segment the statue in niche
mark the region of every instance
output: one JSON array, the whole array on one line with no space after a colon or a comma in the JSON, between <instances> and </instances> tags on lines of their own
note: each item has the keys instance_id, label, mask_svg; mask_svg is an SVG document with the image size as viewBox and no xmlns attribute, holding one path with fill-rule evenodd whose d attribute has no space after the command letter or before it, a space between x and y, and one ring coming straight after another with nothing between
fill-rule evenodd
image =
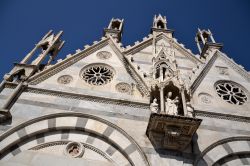
<instances>
[{"instance_id":1,"label":"statue in niche","mask_svg":"<svg viewBox=\"0 0 250 166\"><path fill-rule=\"evenodd\" d=\"M154 113L158 113L159 110L158 107L157 99L155 98L154 98L152 103L150 105L150 110Z\"/></svg>"},{"instance_id":2,"label":"statue in niche","mask_svg":"<svg viewBox=\"0 0 250 166\"><path fill-rule=\"evenodd\" d=\"M164 80L167 80L171 78L171 74L169 70L166 70L164 78Z\"/></svg>"},{"instance_id":3,"label":"statue in niche","mask_svg":"<svg viewBox=\"0 0 250 166\"><path fill-rule=\"evenodd\" d=\"M175 99L171 99L172 95L172 92L168 92L168 94L165 101L165 113L167 114L174 115L178 115L178 108L179 100L178 95Z\"/></svg>"}]
</instances>

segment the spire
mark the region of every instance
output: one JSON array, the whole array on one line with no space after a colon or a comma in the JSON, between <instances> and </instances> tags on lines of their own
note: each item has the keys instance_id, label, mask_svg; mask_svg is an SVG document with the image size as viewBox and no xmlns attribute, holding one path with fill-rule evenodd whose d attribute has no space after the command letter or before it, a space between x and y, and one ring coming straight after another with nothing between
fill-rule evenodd
<instances>
[{"instance_id":1,"label":"spire","mask_svg":"<svg viewBox=\"0 0 250 166\"><path fill-rule=\"evenodd\" d=\"M121 40L123 28L123 24L124 20L122 19L115 18L117 19L112 18L107 29L106 27L104 30L104 36L111 36L116 39L120 42Z\"/></svg>"},{"instance_id":2,"label":"spire","mask_svg":"<svg viewBox=\"0 0 250 166\"><path fill-rule=\"evenodd\" d=\"M154 33L152 34L162 32L166 33L169 37L172 37L174 31L167 28L167 21L166 16L162 16L160 13L157 17L155 14L153 21L153 24L151 29L151 33Z\"/></svg>"},{"instance_id":3,"label":"spire","mask_svg":"<svg viewBox=\"0 0 250 166\"><path fill-rule=\"evenodd\" d=\"M209 29L207 30L200 30L198 27L198 31L195 38L195 41L197 45L199 51L201 55L201 57L206 59L206 54L205 54L208 49L210 48L221 49L223 45L220 43L216 43L211 31Z\"/></svg>"},{"instance_id":4,"label":"spire","mask_svg":"<svg viewBox=\"0 0 250 166\"><path fill-rule=\"evenodd\" d=\"M56 56L64 44L64 41L61 41L60 38L63 32L64 31L61 31L57 34L53 34L51 29L36 45L24 58L20 63L15 63L15 67L9 73L4 76L4 79L8 81L22 81L27 79L38 71L42 70L53 61ZM46 62L44 62L48 56L49 56L49 60ZM35 59L32 62L31 61L30 63L31 59ZM38 56L37 54L35 58L35 54L38 53Z\"/></svg>"}]
</instances>

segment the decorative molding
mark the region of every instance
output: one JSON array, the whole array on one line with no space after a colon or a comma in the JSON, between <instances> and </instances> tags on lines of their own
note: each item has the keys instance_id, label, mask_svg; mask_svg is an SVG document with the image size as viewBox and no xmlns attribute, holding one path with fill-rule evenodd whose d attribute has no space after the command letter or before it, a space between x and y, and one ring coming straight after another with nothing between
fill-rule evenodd
<instances>
[{"instance_id":1,"label":"decorative molding","mask_svg":"<svg viewBox=\"0 0 250 166\"><path fill-rule=\"evenodd\" d=\"M137 86L140 92L143 96L149 96L149 92L148 87L146 84L144 79L140 76L138 72L136 72L135 68L133 66L127 58L125 58L121 51L116 47L114 46L115 44L113 40L112 41L111 46L113 46L115 52L118 56L119 58L123 63L125 68L131 76L137 83Z\"/></svg>"},{"instance_id":2,"label":"decorative molding","mask_svg":"<svg viewBox=\"0 0 250 166\"><path fill-rule=\"evenodd\" d=\"M94 96L84 95L80 94L76 94L72 93L55 91L42 89L30 88L31 87L27 88L26 92L31 93L48 95L52 96L56 96L66 98L72 99L85 100L93 102L109 104L123 106L131 107L135 108L148 109L148 104L145 103L145 104L129 101L112 99L110 98L106 98Z\"/></svg>"},{"instance_id":3,"label":"decorative molding","mask_svg":"<svg viewBox=\"0 0 250 166\"><path fill-rule=\"evenodd\" d=\"M250 117L237 116L237 115L224 114L212 112L203 111L199 110L194 110L195 116L196 117L205 117L219 119L229 120L234 121L241 122L250 123Z\"/></svg>"},{"instance_id":4,"label":"decorative molding","mask_svg":"<svg viewBox=\"0 0 250 166\"><path fill-rule=\"evenodd\" d=\"M194 77L191 85L190 88L191 93L193 94L198 87L209 71L214 63L218 56L218 51L216 51L209 61L208 61L206 65L204 65L202 69L201 69L199 73L195 73L195 76L197 77Z\"/></svg>"},{"instance_id":5,"label":"decorative molding","mask_svg":"<svg viewBox=\"0 0 250 166\"><path fill-rule=\"evenodd\" d=\"M6 153L10 153L11 148L18 149L18 153L22 151L17 145L22 143L26 139L45 132L47 131L72 130L87 131L99 137L103 138L114 145L126 158L133 166L137 161L145 165L149 166L149 163L144 153L141 148L131 136L126 132L122 129L116 125L106 120L99 117L93 115L73 112L65 112L63 113L58 113L50 114L42 116L29 120L14 127L4 133L0 137L0 145L3 149L0 149L0 154L2 158ZM88 123L92 123L93 121L99 125L105 127L104 132L93 126L87 128L86 126L89 126ZM135 152L139 154L137 158L134 158L132 153L127 152L126 149L132 146L135 148ZM77 123L71 123L71 121L62 123L61 124L59 119L65 120L69 118L73 118L71 119ZM109 137L113 132L118 133L118 138ZM35 125L35 130L30 131L26 130L27 126L32 127ZM129 143L127 143L126 147L121 146L120 142L124 143L124 141ZM44 125L36 126L37 123L41 123ZM10 141L8 143L4 142L6 140ZM13 135L17 135L17 137L13 137ZM123 135L120 138L119 135Z\"/></svg>"},{"instance_id":6,"label":"decorative molding","mask_svg":"<svg viewBox=\"0 0 250 166\"><path fill-rule=\"evenodd\" d=\"M172 40L164 35L164 33L160 33L156 36L156 40L158 41L162 39L170 40L174 42L171 43L174 43L175 48L185 54L188 58L189 59L193 61L195 63L197 63L197 61L200 63L202 63L201 60L200 60L197 58L185 48L180 44L178 43L176 39L174 40ZM132 54L132 55L149 46L153 44L152 43L153 38L151 35L150 37L146 39L148 40L144 40L137 44L136 44L128 49L124 51L125 55L127 55Z\"/></svg>"},{"instance_id":7,"label":"decorative molding","mask_svg":"<svg viewBox=\"0 0 250 166\"><path fill-rule=\"evenodd\" d=\"M67 140L64 140L60 141L51 142L40 144L36 146L29 149L29 150L33 150L38 151L45 148L53 146L58 146L62 145L65 146L71 141ZM109 161L114 162L107 154L103 152L99 149L89 144L81 142L81 144L82 144L84 148L89 149L99 154L103 157Z\"/></svg>"},{"instance_id":8,"label":"decorative molding","mask_svg":"<svg viewBox=\"0 0 250 166\"><path fill-rule=\"evenodd\" d=\"M43 81L59 72L72 65L79 61L90 54L91 54L103 47L107 45L108 45L108 39L109 38L105 39L96 44L91 47L89 47L82 51L77 53L76 54L69 57L47 69L36 75L35 75L28 80L31 83L29 84L35 85Z\"/></svg>"},{"instance_id":9,"label":"decorative molding","mask_svg":"<svg viewBox=\"0 0 250 166\"><path fill-rule=\"evenodd\" d=\"M136 108L145 109L149 109L149 107L148 103L144 103L126 100L115 99L102 97L86 95L82 94L78 94L66 92L50 90L43 89L30 87L27 87L24 92L38 94L42 94L51 96L55 96L59 97L72 99L85 100L93 102L109 104L123 106ZM6 84L5 88L14 89L17 85L13 83L6 83Z\"/></svg>"},{"instance_id":10,"label":"decorative molding","mask_svg":"<svg viewBox=\"0 0 250 166\"><path fill-rule=\"evenodd\" d=\"M219 51L217 52L219 52L221 56L219 57L222 57L222 60L231 67L244 78L249 82L250 82L250 75L247 71L242 68L231 59L227 57L227 55Z\"/></svg>"}]
</instances>

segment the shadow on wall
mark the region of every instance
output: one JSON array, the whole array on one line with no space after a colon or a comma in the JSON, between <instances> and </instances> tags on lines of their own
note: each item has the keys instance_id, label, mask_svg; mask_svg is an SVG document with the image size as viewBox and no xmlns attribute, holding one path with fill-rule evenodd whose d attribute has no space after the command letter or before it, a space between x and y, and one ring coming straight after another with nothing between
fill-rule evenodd
<instances>
[{"instance_id":1,"label":"shadow on wall","mask_svg":"<svg viewBox=\"0 0 250 166\"><path fill-rule=\"evenodd\" d=\"M195 164L194 162L196 161L201 154L202 153L200 149L199 148L198 142L197 139L198 141L198 136L196 132L193 136L192 143L194 157L193 162L193 164ZM200 158L199 165L196 166L208 166L208 165L204 159L202 158L201 160Z\"/></svg>"}]
</instances>

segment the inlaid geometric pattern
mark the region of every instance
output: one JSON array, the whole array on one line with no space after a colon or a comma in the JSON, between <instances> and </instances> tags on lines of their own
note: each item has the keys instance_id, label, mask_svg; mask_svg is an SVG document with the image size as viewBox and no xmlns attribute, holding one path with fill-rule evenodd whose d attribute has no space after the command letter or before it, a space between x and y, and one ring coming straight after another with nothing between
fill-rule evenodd
<instances>
[{"instance_id":1,"label":"inlaid geometric pattern","mask_svg":"<svg viewBox=\"0 0 250 166\"><path fill-rule=\"evenodd\" d=\"M233 137L220 140L207 147L201 154L201 155L197 157L194 166L199 166L204 165L205 162L206 164L207 165L225 165L232 166L236 164L237 165L244 165L244 163L248 163L250 160L250 137L243 136L241 137Z\"/></svg>"},{"instance_id":2,"label":"inlaid geometric pattern","mask_svg":"<svg viewBox=\"0 0 250 166\"><path fill-rule=\"evenodd\" d=\"M78 113L59 113L57 114L48 115L31 120L11 129L2 135L0 137L0 158L5 160L23 151L45 143L54 142L64 140L80 142L88 144L98 148L104 153L108 155L111 159L119 165L149 165L147 160L144 155L142 151L135 141L127 134L121 129L115 125L107 121L97 117L89 115Z\"/></svg>"}]
</instances>

